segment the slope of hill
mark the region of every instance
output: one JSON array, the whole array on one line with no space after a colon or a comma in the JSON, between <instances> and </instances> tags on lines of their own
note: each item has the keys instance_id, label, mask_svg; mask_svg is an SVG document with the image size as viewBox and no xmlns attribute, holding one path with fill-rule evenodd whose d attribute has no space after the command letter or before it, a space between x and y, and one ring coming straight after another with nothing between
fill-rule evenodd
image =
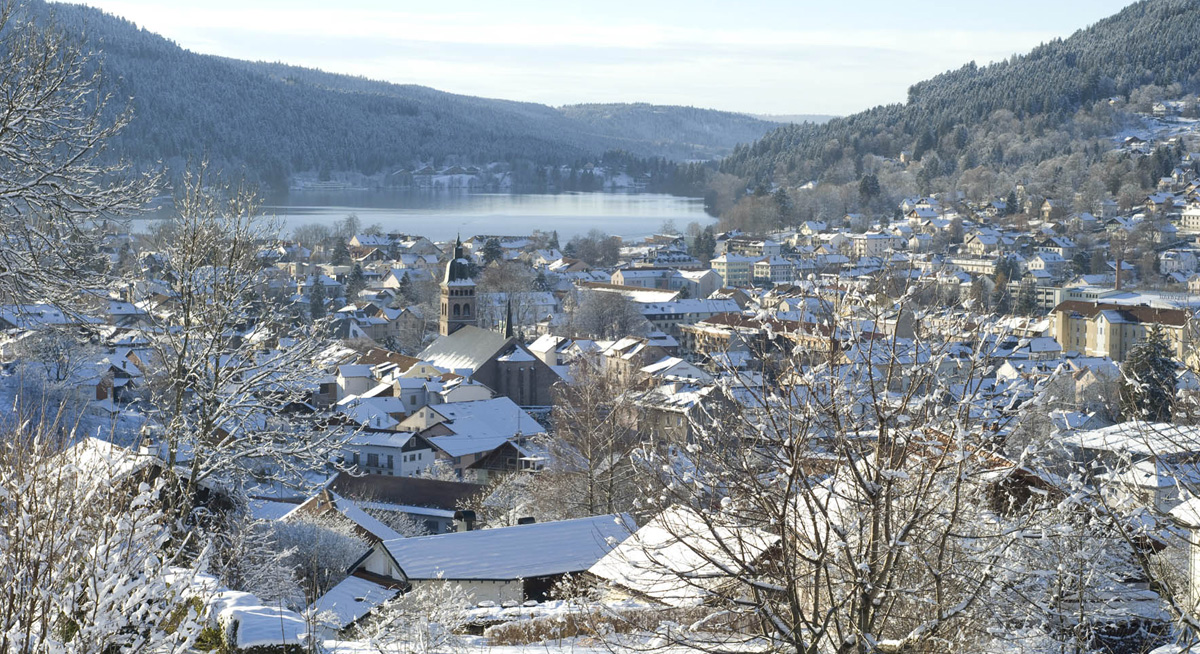
<instances>
[{"instance_id":1,"label":"slope of hill","mask_svg":"<svg viewBox=\"0 0 1200 654\"><path fill-rule=\"evenodd\" d=\"M910 87L906 104L882 106L821 125L783 126L753 144L740 147L722 163L722 170L751 180L769 180L783 170L788 182L817 179L846 159L871 154L894 158L907 149L919 160L926 152L937 151L949 170L966 154L968 163L1009 163L1007 153L973 146L980 127L998 116L1003 120L1038 121L1038 130L1056 129L1069 122L1077 110L1113 96L1126 96L1147 85L1178 83L1183 92L1200 89L1200 0L1144 0L1065 39L1056 39L1029 52L982 68L972 63Z\"/></svg>"},{"instance_id":2,"label":"slope of hill","mask_svg":"<svg viewBox=\"0 0 1200 654\"><path fill-rule=\"evenodd\" d=\"M27 7L44 21L49 13L59 29L79 37L85 48L101 53L106 90L118 98L132 98L134 121L112 144L112 152L144 165L163 159L170 167L204 156L223 168L234 167L277 185L295 172L325 169L372 173L422 162L442 163L446 161L563 163L597 156L608 150L625 150L637 156L682 159L708 158L728 153L737 141L756 139L774 126L739 115L681 107L663 107L646 126L637 121L651 116L635 112L619 123L590 120L545 105L462 96L413 85L398 85L280 64L248 62L193 53L124 19L84 6L34 1Z\"/></svg>"},{"instance_id":3,"label":"slope of hill","mask_svg":"<svg viewBox=\"0 0 1200 654\"><path fill-rule=\"evenodd\" d=\"M823 124L838 117L834 115L818 114L753 114L753 117L766 121L774 123L788 124L793 123L806 123Z\"/></svg>"},{"instance_id":4,"label":"slope of hill","mask_svg":"<svg viewBox=\"0 0 1200 654\"><path fill-rule=\"evenodd\" d=\"M620 134L628 138L664 146L683 146L697 153L711 152L715 154L725 154L741 143L751 142L761 137L776 126L772 123L743 114L686 107L633 103L629 104L584 104L563 106L559 110L563 115L586 126L597 133Z\"/></svg>"}]
</instances>

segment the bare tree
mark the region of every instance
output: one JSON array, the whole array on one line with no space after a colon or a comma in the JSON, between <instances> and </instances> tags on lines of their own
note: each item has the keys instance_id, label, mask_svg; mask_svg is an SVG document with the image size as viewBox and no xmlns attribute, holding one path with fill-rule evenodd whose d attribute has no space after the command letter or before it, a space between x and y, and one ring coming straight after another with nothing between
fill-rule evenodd
<instances>
[{"instance_id":1,"label":"bare tree","mask_svg":"<svg viewBox=\"0 0 1200 654\"><path fill-rule=\"evenodd\" d=\"M622 513L631 510L636 496L635 471L632 455L642 442L636 431L636 410L627 387L612 374L596 368L592 362L582 359L572 367L571 382L560 382L554 386L553 434L544 440L549 462L531 479L530 494L540 499L536 504L545 519L567 519L597 515Z\"/></svg>"},{"instance_id":2,"label":"bare tree","mask_svg":"<svg viewBox=\"0 0 1200 654\"><path fill-rule=\"evenodd\" d=\"M616 339L628 336L637 336L645 334L649 329L649 324L633 302L622 294L589 290L577 291L568 308L569 314L569 331L577 335L586 335L603 339Z\"/></svg>"},{"instance_id":3,"label":"bare tree","mask_svg":"<svg viewBox=\"0 0 1200 654\"><path fill-rule=\"evenodd\" d=\"M155 175L130 175L127 165L105 163L102 156L106 143L130 122L129 110L107 119L109 98L100 94L101 69L93 64L92 57L50 26L37 24L12 0L0 1L0 235L0 303L46 300L62 304L78 295L80 280L107 270L109 262L96 248L100 220L139 211L158 181Z\"/></svg>"},{"instance_id":4,"label":"bare tree","mask_svg":"<svg viewBox=\"0 0 1200 654\"><path fill-rule=\"evenodd\" d=\"M276 240L276 233L258 218L257 197L246 189L212 189L203 166L186 177L173 222L173 237L163 253L170 298L155 311L156 335L152 347L155 363L149 366L150 414L161 425L151 436L178 482L182 508L188 509L201 484L218 484L232 494L250 480L295 483L311 470L322 470L340 442L335 430L321 430L289 420L288 406L311 399L316 360L325 343L323 322L301 323L289 319L287 308L262 303L260 248Z\"/></svg>"},{"instance_id":5,"label":"bare tree","mask_svg":"<svg viewBox=\"0 0 1200 654\"><path fill-rule=\"evenodd\" d=\"M1005 485L991 483L1017 467L992 452L989 433L970 428L971 382L980 361L960 361L933 340L895 338L860 331L842 320L821 333L832 335L823 349L800 333L793 359L812 363L782 371L776 384L727 389L736 405L709 412L703 404L686 441L649 444L642 449L644 509L660 514L682 511L692 519L663 522L667 540L681 544L685 565L673 567L654 552L638 551L641 560L657 561L676 586L694 589L698 600L713 608L712 620L658 632L657 643L699 651L725 651L752 641L778 652L905 652L967 649L986 635L988 600L1000 585L998 573L1033 512ZM834 312L838 316L853 311L868 324L882 324L883 312L895 310L865 297ZM748 547L751 542L769 543L770 547Z\"/></svg>"}]
</instances>

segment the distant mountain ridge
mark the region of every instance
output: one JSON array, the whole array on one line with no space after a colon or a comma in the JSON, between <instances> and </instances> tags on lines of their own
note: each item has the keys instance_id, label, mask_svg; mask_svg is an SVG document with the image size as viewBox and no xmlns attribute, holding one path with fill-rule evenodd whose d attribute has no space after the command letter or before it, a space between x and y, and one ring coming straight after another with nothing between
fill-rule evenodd
<instances>
[{"instance_id":1,"label":"distant mountain ridge","mask_svg":"<svg viewBox=\"0 0 1200 654\"><path fill-rule=\"evenodd\" d=\"M837 115L815 114L750 114L755 118L769 122L786 124L791 123L806 123L823 124L838 117Z\"/></svg>"},{"instance_id":2,"label":"distant mountain ridge","mask_svg":"<svg viewBox=\"0 0 1200 654\"><path fill-rule=\"evenodd\" d=\"M48 18L69 35L75 35L103 61L105 89L116 98L132 98L134 121L111 145L111 152L145 166L161 160L174 167L204 156L221 168L239 170L278 186L294 173L324 169L374 174L419 163L518 161L549 165L595 158L609 150L623 150L639 157L660 157L676 160L705 159L726 155L737 143L757 139L776 125L742 115L684 107L659 107L647 114L641 105L612 105L620 120L602 119L586 110L451 94L422 86L393 84L276 63L251 62L194 53L127 20L90 7L33 0L26 5L34 17Z\"/></svg>"},{"instance_id":3,"label":"distant mountain ridge","mask_svg":"<svg viewBox=\"0 0 1200 654\"><path fill-rule=\"evenodd\" d=\"M740 146L722 162L722 170L750 180L792 183L818 179L850 157L857 159L870 154L894 159L907 150L918 159L926 152L937 151L949 170L965 156L967 164L1005 163L1011 154L988 143L987 148L977 146L978 128L987 133L986 122L1002 110L1019 120L1038 118L1038 129L1057 129L1068 122L1078 109L1113 96L1125 96L1146 85L1179 83L1184 93L1200 90L1200 0L1142 0L1066 39L1055 39L1024 54L980 68L974 62L911 86L906 103L881 106L820 125L796 125L780 127L756 142Z\"/></svg>"}]
</instances>

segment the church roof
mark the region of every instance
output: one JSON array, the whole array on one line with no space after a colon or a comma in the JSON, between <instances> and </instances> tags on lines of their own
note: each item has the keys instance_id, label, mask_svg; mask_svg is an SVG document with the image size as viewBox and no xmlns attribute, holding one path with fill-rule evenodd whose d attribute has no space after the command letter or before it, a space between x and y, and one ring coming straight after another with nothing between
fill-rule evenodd
<instances>
[{"instance_id":1,"label":"church roof","mask_svg":"<svg viewBox=\"0 0 1200 654\"><path fill-rule=\"evenodd\" d=\"M499 333L466 324L447 336L441 336L417 356L422 360L427 361L440 368L452 371L465 369L476 370L509 343L510 339Z\"/></svg>"},{"instance_id":2,"label":"church roof","mask_svg":"<svg viewBox=\"0 0 1200 654\"><path fill-rule=\"evenodd\" d=\"M467 259L460 239L456 239L456 241L453 253L453 258L448 262L443 279L443 284L450 285L474 285L474 282L470 275L471 269L471 262Z\"/></svg>"}]
</instances>

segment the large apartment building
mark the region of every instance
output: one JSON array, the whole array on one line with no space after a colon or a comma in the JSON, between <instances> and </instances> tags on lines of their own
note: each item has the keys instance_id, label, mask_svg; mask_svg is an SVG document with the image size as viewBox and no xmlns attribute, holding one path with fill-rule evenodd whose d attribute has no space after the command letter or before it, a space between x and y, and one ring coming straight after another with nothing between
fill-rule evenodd
<instances>
[{"instance_id":1,"label":"large apartment building","mask_svg":"<svg viewBox=\"0 0 1200 654\"><path fill-rule=\"evenodd\" d=\"M1190 340L1188 333L1189 311L1176 308L1159 308L1146 305L1130 305L1074 300L1068 300L1057 305L1051 314L1053 335L1065 351L1076 351L1087 356L1103 356L1119 362L1123 360L1134 345L1145 338L1148 331L1155 325L1161 326L1178 359L1184 359Z\"/></svg>"}]
</instances>

